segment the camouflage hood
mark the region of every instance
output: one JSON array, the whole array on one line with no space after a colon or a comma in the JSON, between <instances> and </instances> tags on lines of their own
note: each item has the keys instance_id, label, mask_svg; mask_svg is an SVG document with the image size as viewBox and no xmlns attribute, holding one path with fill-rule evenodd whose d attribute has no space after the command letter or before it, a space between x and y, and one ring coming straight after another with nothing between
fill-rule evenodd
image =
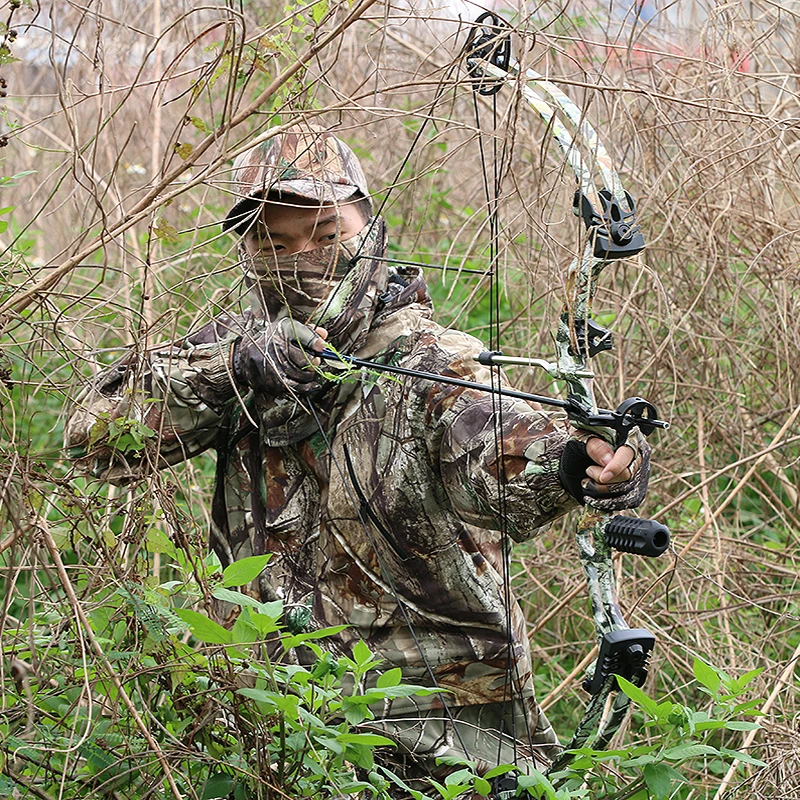
<instances>
[{"instance_id":1,"label":"camouflage hood","mask_svg":"<svg viewBox=\"0 0 800 800\"><path fill-rule=\"evenodd\" d=\"M230 230L242 235L253 223L268 194L300 197L330 204L336 204L369 197L367 182L359 160L350 148L331 132L307 123L299 123L262 141L240 155L233 164L231 190L236 201L223 222L223 230Z\"/></svg>"}]
</instances>

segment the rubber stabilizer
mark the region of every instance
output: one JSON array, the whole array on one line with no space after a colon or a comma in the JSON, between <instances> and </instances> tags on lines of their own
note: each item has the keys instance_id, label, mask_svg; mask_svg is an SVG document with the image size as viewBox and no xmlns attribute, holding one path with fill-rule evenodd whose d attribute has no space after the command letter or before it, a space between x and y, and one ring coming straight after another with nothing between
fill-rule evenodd
<instances>
[{"instance_id":1,"label":"rubber stabilizer","mask_svg":"<svg viewBox=\"0 0 800 800\"><path fill-rule=\"evenodd\" d=\"M607 544L618 551L651 557L659 557L670 545L670 533L667 527L655 520L617 515L612 518L606 528L606 540Z\"/></svg>"}]
</instances>

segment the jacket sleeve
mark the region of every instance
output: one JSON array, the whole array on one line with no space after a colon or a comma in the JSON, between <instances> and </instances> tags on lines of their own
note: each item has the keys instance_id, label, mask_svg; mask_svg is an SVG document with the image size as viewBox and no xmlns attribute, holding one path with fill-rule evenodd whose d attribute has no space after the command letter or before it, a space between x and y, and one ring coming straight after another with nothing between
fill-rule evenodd
<instances>
[{"instance_id":1,"label":"jacket sleeve","mask_svg":"<svg viewBox=\"0 0 800 800\"><path fill-rule=\"evenodd\" d=\"M65 426L65 444L69 455L94 476L115 483L125 483L139 478L149 470L174 464L200 453L213 443L227 417L227 409L245 390L235 384L231 369L232 352L243 322L223 316L180 342L167 344L142 353L131 351L116 364L102 372L77 398Z\"/></svg>"},{"instance_id":2,"label":"jacket sleeve","mask_svg":"<svg viewBox=\"0 0 800 800\"><path fill-rule=\"evenodd\" d=\"M466 522L479 527L497 530L504 526L515 541L521 541L533 537L552 521L578 505L561 486L558 475L560 458L568 438L574 433L563 412L546 412L533 403L495 395L486 392L441 384L430 389L427 400L430 417L436 421L433 445L444 488L455 512ZM472 337L462 337L471 339L468 357L459 356L460 343L456 342L457 350L442 353L447 363L436 371L482 384L492 384L490 370L478 364L471 357L481 350ZM442 343L446 343L456 335L449 334Z\"/></svg>"}]
</instances>

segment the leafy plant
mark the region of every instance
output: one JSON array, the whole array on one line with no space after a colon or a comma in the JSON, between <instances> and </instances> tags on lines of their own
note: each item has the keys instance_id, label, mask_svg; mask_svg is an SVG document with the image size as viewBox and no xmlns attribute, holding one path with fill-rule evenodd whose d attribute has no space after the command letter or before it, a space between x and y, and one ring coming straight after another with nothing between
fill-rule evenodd
<instances>
[{"instance_id":1,"label":"leafy plant","mask_svg":"<svg viewBox=\"0 0 800 800\"><path fill-rule=\"evenodd\" d=\"M165 753L177 792L207 800L216 798L333 797L362 792L384 799L389 782L374 770L373 749L393 744L385 737L352 728L374 715L371 706L384 700L432 691L401 683L400 669L389 670L378 676L375 687L364 691L365 676L380 666L363 642L355 645L352 658L334 659L319 643L340 628L292 633L284 628L282 603L262 603L236 588L249 584L265 568L270 556L245 558L222 570L214 555L197 565L162 535L154 535L155 548L174 560L175 579L153 585L127 580L113 590L107 585L94 598L83 631L59 614L57 598L7 627L3 654L13 666L4 683L5 706L0 716L0 751L3 755L4 788L27 787L48 798L66 783L70 799L121 795L132 800L149 796L164 780ZM189 605L212 597L237 611L230 629ZM304 666L286 659L299 647L312 656ZM103 654L101 658L87 658L87 636ZM152 741L143 736L136 718L147 719Z\"/></svg>"}]
</instances>

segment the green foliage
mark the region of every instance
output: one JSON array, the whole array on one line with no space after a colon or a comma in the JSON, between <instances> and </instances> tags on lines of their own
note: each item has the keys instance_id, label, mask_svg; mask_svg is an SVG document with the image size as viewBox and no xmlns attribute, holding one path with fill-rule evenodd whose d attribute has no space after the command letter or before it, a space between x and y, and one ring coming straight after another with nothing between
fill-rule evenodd
<instances>
[{"instance_id":1,"label":"green foliage","mask_svg":"<svg viewBox=\"0 0 800 800\"><path fill-rule=\"evenodd\" d=\"M133 418L121 417L112 417L107 414L101 414L92 427L89 438L89 446L92 447L98 443L103 442L116 451L123 453L138 453L145 449L147 441L155 438L156 432L143 423Z\"/></svg>"},{"instance_id":2,"label":"green foliage","mask_svg":"<svg viewBox=\"0 0 800 800\"><path fill-rule=\"evenodd\" d=\"M355 645L352 658L333 658L321 644L337 628L296 634L283 630L281 603L262 603L229 587L248 583L266 566L268 555L244 559L221 571L215 558L194 567L175 565L176 579L157 584L126 581L114 591L108 583L95 592L85 626L78 625L58 598L7 624L3 654L13 665L3 684L5 703L0 716L0 742L6 783L12 788L35 785L40 796L87 798L124 796L130 800L152 796L164 780L163 768L136 717L144 722L158 749L169 754L170 769L179 791L187 796L209 798L336 797L364 792L375 798L385 798L389 781L367 779L375 770L373 748L393 745L384 736L353 730L352 726L373 717L372 704L427 691L400 683L399 669L383 673L369 690L364 689L366 676L380 666L363 642ZM214 584L214 596L236 612L235 623L229 629L189 605L206 597ZM160 553L181 563L180 550L156 536ZM89 657L89 640L104 653L102 658ZM302 665L289 657L298 647L306 654ZM46 667L39 657L48 652Z\"/></svg>"},{"instance_id":3,"label":"green foliage","mask_svg":"<svg viewBox=\"0 0 800 800\"><path fill-rule=\"evenodd\" d=\"M649 718L644 727L652 734L650 742L608 751L593 750L589 746L573 751L574 758L567 768L549 775L533 770L526 774L517 774L513 765L501 765L480 776L475 773L476 762L440 758L439 762L457 767L443 783L431 781L442 800L452 800L469 792L487 797L491 787L489 781L510 773L515 776L518 796L547 800L579 800L636 798L640 800L659 800L687 798L693 795L691 771L698 766L707 771L713 763L717 774L732 761L755 766L765 766L764 762L747 753L721 745L718 738L726 732L748 731L760 727L755 723L737 718L759 716L756 706L764 702L759 699L744 700L744 695L760 671L755 669L735 679L695 658L694 671L701 692L712 700L711 708L699 710L665 699L657 701L623 678L617 677L622 690Z\"/></svg>"},{"instance_id":4,"label":"green foliage","mask_svg":"<svg viewBox=\"0 0 800 800\"><path fill-rule=\"evenodd\" d=\"M554 785L565 788L557 792L532 795L554 799L605 797L637 797L658 799L687 797L692 791L691 773L698 769L707 770L714 763L718 774L721 766L733 761L754 766L767 766L760 760L723 744L725 733L748 731L759 728L757 723L739 718L759 716L760 699L745 700L744 696L762 670L752 670L736 679L696 658L693 671L701 694L710 697L710 707L698 709L664 698L656 700L622 677L617 678L621 689L648 718L643 727L652 733L651 742L613 751L596 751L586 748L575 751L575 758L567 770L551 776Z\"/></svg>"}]
</instances>

